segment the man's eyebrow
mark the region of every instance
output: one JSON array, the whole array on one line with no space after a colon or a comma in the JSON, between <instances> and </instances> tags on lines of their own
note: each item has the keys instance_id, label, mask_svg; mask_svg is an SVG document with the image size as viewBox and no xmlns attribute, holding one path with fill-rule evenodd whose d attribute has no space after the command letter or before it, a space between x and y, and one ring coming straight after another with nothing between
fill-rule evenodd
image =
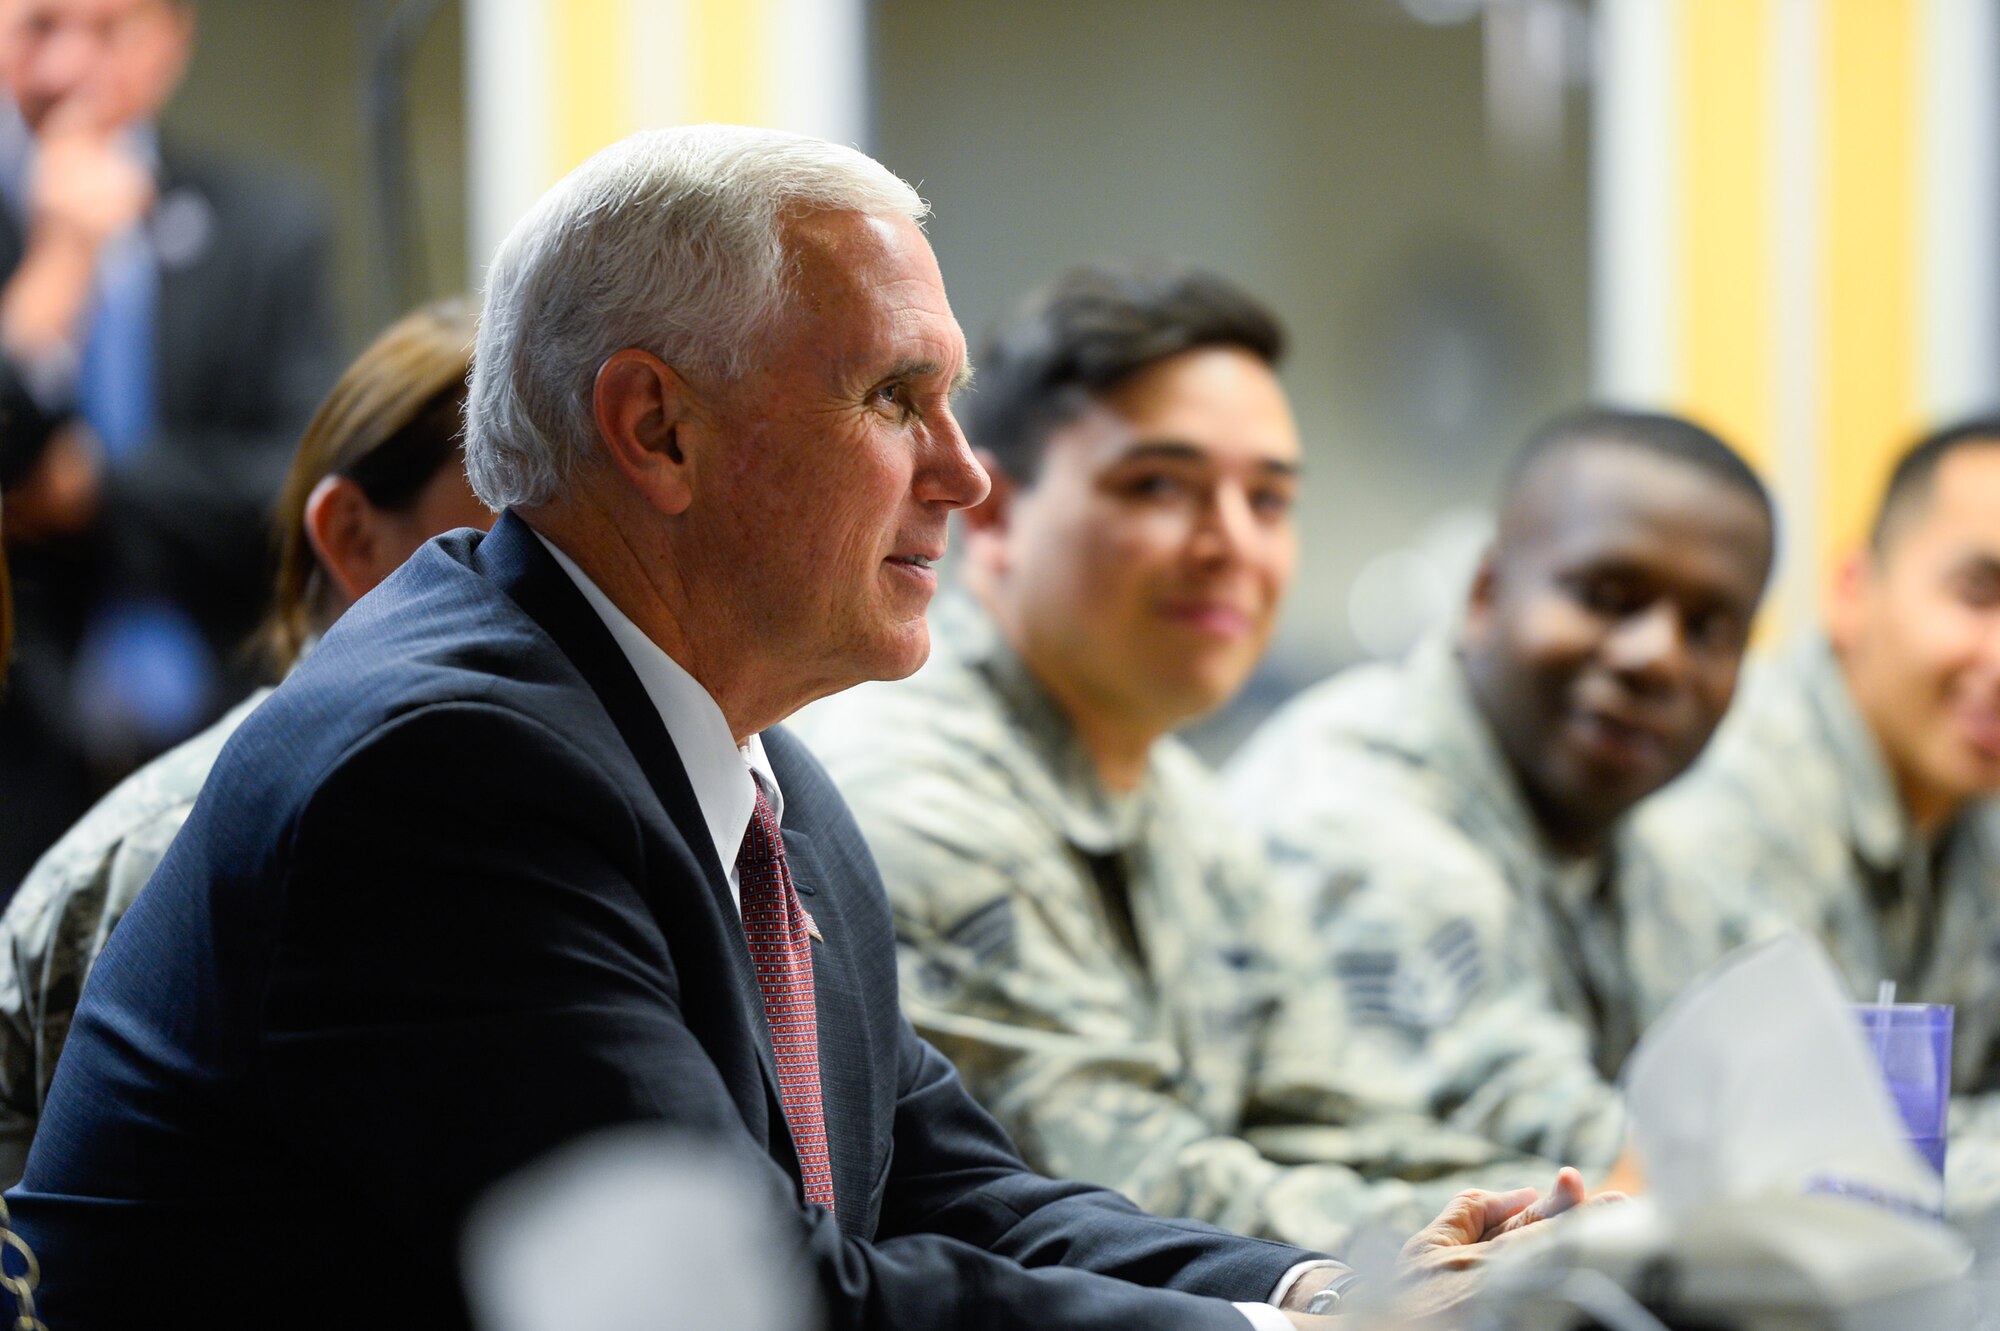
<instances>
[{"instance_id":1,"label":"man's eyebrow","mask_svg":"<svg viewBox=\"0 0 2000 1331\"><path fill-rule=\"evenodd\" d=\"M1192 444L1175 440L1142 440L1129 445L1118 458L1119 462L1154 460L1205 463L1210 460L1210 455L1204 450ZM1286 477L1296 477L1301 471L1299 462L1283 459L1260 459L1254 465L1256 470L1267 475Z\"/></svg>"},{"instance_id":2,"label":"man's eyebrow","mask_svg":"<svg viewBox=\"0 0 2000 1331\"><path fill-rule=\"evenodd\" d=\"M931 358L907 358L895 363L882 378L883 382L935 377L943 372L943 364ZM954 376L948 388L949 393L955 394L970 386L973 378L973 368L969 361L964 361Z\"/></svg>"}]
</instances>

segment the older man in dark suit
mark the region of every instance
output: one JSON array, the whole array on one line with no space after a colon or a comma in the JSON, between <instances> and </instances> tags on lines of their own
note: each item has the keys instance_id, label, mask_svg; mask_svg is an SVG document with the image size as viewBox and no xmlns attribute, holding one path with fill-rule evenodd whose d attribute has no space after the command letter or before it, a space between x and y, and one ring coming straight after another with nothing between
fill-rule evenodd
<instances>
[{"instance_id":1,"label":"older man in dark suit","mask_svg":"<svg viewBox=\"0 0 2000 1331\"><path fill-rule=\"evenodd\" d=\"M1280 1327L1318 1324L1301 1309L1342 1274L1317 1254L1143 1215L1114 1193L1036 1177L898 1011L892 926L867 848L821 770L776 724L805 702L863 679L906 675L920 663L947 515L987 490L947 405L965 354L910 188L859 153L787 135L710 127L639 135L598 155L549 194L510 235L491 268L469 412L468 468L483 499L507 510L489 537L462 532L433 543L351 612L228 745L184 831L104 954L78 1015L14 1211L41 1260L43 1315L69 1331L148 1324L173 1308L218 1326L460 1325L464 1316L452 1263L462 1216L486 1185L569 1137L610 1124L654 1120L706 1135L795 1220L773 1262L809 1266L836 1327ZM1521 1211L1533 1193L1466 1197L1428 1239L1436 1261Z\"/></svg>"}]
</instances>

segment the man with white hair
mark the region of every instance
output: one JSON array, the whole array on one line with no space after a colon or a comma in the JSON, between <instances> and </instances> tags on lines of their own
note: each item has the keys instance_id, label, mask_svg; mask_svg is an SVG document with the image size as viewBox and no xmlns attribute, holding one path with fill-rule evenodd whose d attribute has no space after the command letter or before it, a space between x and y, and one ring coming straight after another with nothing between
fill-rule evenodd
<instances>
[{"instance_id":1,"label":"man with white hair","mask_svg":"<svg viewBox=\"0 0 2000 1331\"><path fill-rule=\"evenodd\" d=\"M157 1324L169 1309L217 1327L464 1326L455 1262L462 1218L487 1185L569 1138L614 1124L656 1121L700 1136L788 1221L773 1265L810 1271L833 1327L1281 1327L1319 1324L1301 1309L1343 1273L1317 1254L1143 1215L1116 1194L1035 1176L898 1011L890 914L860 834L819 768L776 724L813 697L918 667L947 516L988 489L947 405L966 358L910 188L861 154L789 135L711 127L641 134L598 155L549 193L510 234L491 268L468 411L468 472L499 523L434 541L346 615L226 748L182 834L106 949L79 1010L13 1210L19 1231L41 1256L41 1315L69 1331ZM1487 1228L1523 1222L1527 1193L1464 1196L1414 1250L1418 1268L1458 1267Z\"/></svg>"}]
</instances>

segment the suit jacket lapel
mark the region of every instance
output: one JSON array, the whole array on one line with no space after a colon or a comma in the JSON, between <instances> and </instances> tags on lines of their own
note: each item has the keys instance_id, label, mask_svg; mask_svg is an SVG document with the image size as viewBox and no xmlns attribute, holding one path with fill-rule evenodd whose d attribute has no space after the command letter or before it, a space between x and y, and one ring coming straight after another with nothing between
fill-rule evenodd
<instances>
[{"instance_id":1,"label":"suit jacket lapel","mask_svg":"<svg viewBox=\"0 0 2000 1331\"><path fill-rule=\"evenodd\" d=\"M659 714L609 630L525 522L508 511L480 543L476 557L485 572L550 635L597 695L702 869L713 896L734 913L724 876L686 771Z\"/></svg>"},{"instance_id":2,"label":"suit jacket lapel","mask_svg":"<svg viewBox=\"0 0 2000 1331\"><path fill-rule=\"evenodd\" d=\"M708 891L725 925L723 956L732 984L760 1038L758 1053L772 1105L777 1103L777 1073L754 971L740 927L740 917L686 771L659 714L610 631L524 521L508 511L480 543L476 557L485 572L544 629L569 658L601 701L689 850L700 865ZM655 912L664 922L674 920L680 904L655 898Z\"/></svg>"}]
</instances>

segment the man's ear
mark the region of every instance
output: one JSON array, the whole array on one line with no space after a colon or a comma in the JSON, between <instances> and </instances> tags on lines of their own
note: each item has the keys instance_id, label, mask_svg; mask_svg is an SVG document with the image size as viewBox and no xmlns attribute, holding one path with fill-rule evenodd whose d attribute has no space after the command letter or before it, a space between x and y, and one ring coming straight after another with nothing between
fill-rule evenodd
<instances>
[{"instance_id":1,"label":"man's ear","mask_svg":"<svg viewBox=\"0 0 2000 1331\"><path fill-rule=\"evenodd\" d=\"M1828 634L1836 649L1845 650L1859 634L1866 601L1874 580L1879 574L1876 554L1866 547L1850 551L1835 565L1828 587L1826 622Z\"/></svg>"},{"instance_id":2,"label":"man's ear","mask_svg":"<svg viewBox=\"0 0 2000 1331\"><path fill-rule=\"evenodd\" d=\"M657 357L638 348L625 348L611 355L598 370L593 389L593 413L611 465L658 511L669 514L683 513L693 500L692 390L679 373Z\"/></svg>"},{"instance_id":3,"label":"man's ear","mask_svg":"<svg viewBox=\"0 0 2000 1331\"><path fill-rule=\"evenodd\" d=\"M1491 619L1495 601L1500 595L1500 557L1491 545L1480 556L1480 561L1472 573L1472 586L1466 589L1466 621L1460 635L1461 642L1474 642L1486 634L1486 622Z\"/></svg>"},{"instance_id":4,"label":"man's ear","mask_svg":"<svg viewBox=\"0 0 2000 1331\"><path fill-rule=\"evenodd\" d=\"M384 574L378 570L380 537L373 521L374 510L359 486L346 476L332 475L322 478L308 497L304 512L305 535L321 568L325 571L345 610L380 581Z\"/></svg>"}]
</instances>

